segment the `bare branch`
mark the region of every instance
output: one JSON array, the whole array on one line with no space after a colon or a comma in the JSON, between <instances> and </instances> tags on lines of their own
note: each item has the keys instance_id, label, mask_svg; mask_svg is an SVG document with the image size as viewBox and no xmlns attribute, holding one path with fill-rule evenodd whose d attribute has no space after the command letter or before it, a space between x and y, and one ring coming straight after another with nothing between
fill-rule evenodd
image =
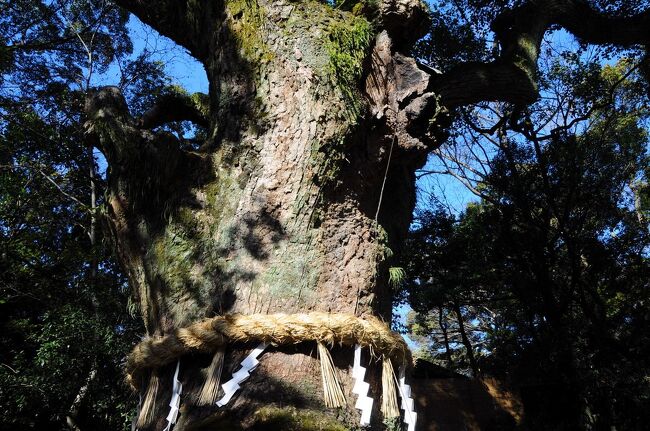
<instances>
[{"instance_id":1,"label":"bare branch","mask_svg":"<svg viewBox=\"0 0 650 431\"><path fill-rule=\"evenodd\" d=\"M30 170L38 173L46 180L50 183L64 196L79 205L82 209L87 211L89 210L88 206L79 200L79 199L65 191L52 177L44 172L43 169L37 166L20 164L15 165L0 165L0 169L11 169L9 170L23 169Z\"/></svg>"}]
</instances>

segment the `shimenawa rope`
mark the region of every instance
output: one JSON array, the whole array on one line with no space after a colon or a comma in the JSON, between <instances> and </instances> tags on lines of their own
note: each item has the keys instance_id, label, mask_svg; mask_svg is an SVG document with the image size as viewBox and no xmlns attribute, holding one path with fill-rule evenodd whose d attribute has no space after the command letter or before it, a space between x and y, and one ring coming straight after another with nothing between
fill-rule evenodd
<instances>
[{"instance_id":1,"label":"shimenawa rope","mask_svg":"<svg viewBox=\"0 0 650 431\"><path fill-rule=\"evenodd\" d=\"M149 422L158 385L158 379L155 370L166 365L191 352L211 352L215 353L199 398L199 404L211 403L217 395L224 348L229 343L243 343L256 342L274 345L290 345L305 342L317 342L323 378L325 400L327 407L338 407L344 404L341 386L325 345L359 346L368 348L372 354L383 359L382 374L383 397L382 408L385 417L398 417L397 396L392 374L394 374L391 360L398 364L406 364L412 361L410 350L401 336L391 331L387 324L374 317L359 318L351 314L312 312L299 314L261 314L247 315L235 314L205 319L161 337L149 337L138 343L128 357L126 365L127 380L136 390L145 381L147 374L151 376L138 422L143 423Z\"/></svg>"}]
</instances>

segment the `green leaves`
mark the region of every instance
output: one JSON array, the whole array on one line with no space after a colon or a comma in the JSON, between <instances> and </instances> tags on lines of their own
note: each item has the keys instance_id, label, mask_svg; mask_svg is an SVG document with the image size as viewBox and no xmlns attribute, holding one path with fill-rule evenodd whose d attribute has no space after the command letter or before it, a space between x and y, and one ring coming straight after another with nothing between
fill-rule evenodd
<instances>
[{"instance_id":1,"label":"green leaves","mask_svg":"<svg viewBox=\"0 0 650 431\"><path fill-rule=\"evenodd\" d=\"M521 113L499 106L483 106L467 122L499 112L502 130L478 133L476 126L457 138L446 153L445 168L455 170L482 200L467 206L461 214L451 214L439 204L429 203L418 213L402 261L408 275L404 289L416 314L409 319L409 329L426 345L426 355L466 373L465 351L477 352L482 369L532 389L554 384L564 395L556 400L543 400L530 415L531 423L542 423L554 429L575 421L588 407L594 427L634 429L647 421L647 416L626 414L649 400L650 392L643 380L650 367L649 313L650 235L648 228L648 101L635 64L625 58L608 65L586 60L582 54L545 62L542 100ZM464 322L473 348L463 348L458 334ZM575 402L555 424L548 413Z\"/></svg>"},{"instance_id":2,"label":"green leaves","mask_svg":"<svg viewBox=\"0 0 650 431\"><path fill-rule=\"evenodd\" d=\"M16 429L64 429L74 399L89 382L76 419L81 428L127 429L127 416L135 404L121 384L121 361L141 327L137 320L126 313L128 291L125 280L109 250L109 241L102 234L98 207L93 208L91 197L94 188L95 204L101 206L103 197L98 155L85 139L83 126L85 91L93 84L92 77L105 72L115 59L119 59L127 72L123 86L131 91L131 98L146 91L147 84L166 82L159 67L154 74L146 58L126 59L133 49L126 26L129 15L104 0L92 1L60 0L48 2L23 0L14 2L2 2L0 20L0 165L0 362L0 423ZM134 91L143 73L148 73L152 79Z\"/></svg>"},{"instance_id":3,"label":"green leaves","mask_svg":"<svg viewBox=\"0 0 650 431\"><path fill-rule=\"evenodd\" d=\"M404 283L406 279L406 273L403 267L389 267L389 282L392 287L396 289L401 287Z\"/></svg>"}]
</instances>

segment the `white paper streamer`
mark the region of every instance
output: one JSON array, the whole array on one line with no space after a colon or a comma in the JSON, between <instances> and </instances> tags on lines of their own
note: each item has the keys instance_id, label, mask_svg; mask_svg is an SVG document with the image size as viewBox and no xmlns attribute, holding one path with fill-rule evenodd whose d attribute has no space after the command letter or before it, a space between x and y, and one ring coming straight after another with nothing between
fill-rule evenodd
<instances>
[{"instance_id":1,"label":"white paper streamer","mask_svg":"<svg viewBox=\"0 0 650 431\"><path fill-rule=\"evenodd\" d=\"M166 419L168 423L164 430L165 431L170 431L172 427L175 423L178 417L180 404L180 398L182 391L182 383L178 379L179 372L180 366L180 360L178 360L176 368L173 379L173 384L172 395L170 403L169 402L170 409L169 413Z\"/></svg>"},{"instance_id":2,"label":"white paper streamer","mask_svg":"<svg viewBox=\"0 0 650 431\"><path fill-rule=\"evenodd\" d=\"M403 364L399 370L399 389L402 403L402 408L404 411L404 422L408 427L408 431L414 431L415 429L417 418L417 414L415 411L415 405L412 397L410 385L407 385L405 380L406 368Z\"/></svg>"},{"instance_id":3,"label":"white paper streamer","mask_svg":"<svg viewBox=\"0 0 650 431\"><path fill-rule=\"evenodd\" d=\"M251 352L241 363L241 368L235 373L233 375L231 379L222 385L222 387L225 393L223 397L216 404L220 407L222 407L228 403L232 397L240 388L240 383L250 377L250 372L254 370L258 366L259 362L257 358L266 348L269 345L265 343L261 343L254 349Z\"/></svg>"},{"instance_id":4,"label":"white paper streamer","mask_svg":"<svg viewBox=\"0 0 650 431\"><path fill-rule=\"evenodd\" d=\"M361 410L361 414L360 425L363 426L369 425L372 411L373 399L367 395L369 391L369 384L364 381L366 369L361 366L361 346L356 344L355 349L354 361L352 375L355 380L354 386L352 392L359 396L355 405L357 409Z\"/></svg>"}]
</instances>

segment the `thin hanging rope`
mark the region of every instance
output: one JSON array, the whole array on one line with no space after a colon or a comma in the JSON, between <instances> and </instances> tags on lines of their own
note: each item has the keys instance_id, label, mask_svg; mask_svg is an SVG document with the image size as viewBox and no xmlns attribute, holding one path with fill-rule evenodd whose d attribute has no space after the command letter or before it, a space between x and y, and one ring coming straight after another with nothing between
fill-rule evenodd
<instances>
[{"instance_id":1,"label":"thin hanging rope","mask_svg":"<svg viewBox=\"0 0 650 431\"><path fill-rule=\"evenodd\" d=\"M385 185L386 182L389 169L392 156L393 148L395 141L395 137L393 134L393 139L392 139L385 173L383 180L379 199L378 206L375 217L375 222L379 221L378 220L378 216L382 202Z\"/></svg>"}]
</instances>

